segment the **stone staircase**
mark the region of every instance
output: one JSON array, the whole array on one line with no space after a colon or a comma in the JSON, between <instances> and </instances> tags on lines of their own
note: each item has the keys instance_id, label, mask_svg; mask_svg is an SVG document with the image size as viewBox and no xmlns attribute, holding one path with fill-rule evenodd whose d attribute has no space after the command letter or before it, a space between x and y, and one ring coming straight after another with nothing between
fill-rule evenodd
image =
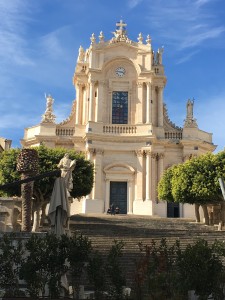
<instances>
[{"instance_id":1,"label":"stone staircase","mask_svg":"<svg viewBox=\"0 0 225 300\"><path fill-rule=\"evenodd\" d=\"M200 238L204 239L211 243L216 239L221 241L225 240L225 231L217 231L217 227L211 226L206 226L203 224L197 224L194 220L186 219L172 219L142 216L126 215L75 215L71 217L70 228L72 232L86 236L92 241L92 245L94 249L99 251L105 256L114 243L114 240L120 241L122 240L125 244L123 251L123 256L121 260L121 263L127 279L127 286L132 286L133 282L133 276L135 268L135 262L140 256L140 251L138 245L141 241L143 245L150 245L153 239L156 243L161 241L162 238L166 238L168 245L173 245L178 238L182 249Z\"/></svg>"}]
</instances>

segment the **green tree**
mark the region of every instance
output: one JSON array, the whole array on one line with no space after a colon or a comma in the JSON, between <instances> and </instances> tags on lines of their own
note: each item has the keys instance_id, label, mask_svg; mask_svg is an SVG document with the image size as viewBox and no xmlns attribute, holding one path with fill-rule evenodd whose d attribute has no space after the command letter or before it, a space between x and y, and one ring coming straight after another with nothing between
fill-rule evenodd
<instances>
[{"instance_id":1,"label":"green tree","mask_svg":"<svg viewBox=\"0 0 225 300\"><path fill-rule=\"evenodd\" d=\"M68 152L71 159L76 159L76 167L73 173L73 189L70 193L73 198L79 198L88 194L91 192L93 185L93 164L89 161L85 159L83 155L77 153L73 150L69 150L62 148L48 148L43 145L35 148L37 150L39 159L39 172L40 174L51 171L56 170L60 159ZM20 178L19 172L16 170L17 160L20 153L21 149L11 149L0 154L0 184L4 184L19 180ZM45 217L45 205L49 202L53 188L55 179L54 177L46 177L42 179L34 182L33 193L34 201L33 210L37 211L38 217L40 209L42 209L42 216ZM0 196L5 195L12 196L21 194L20 186L14 186L1 191L0 192Z\"/></svg>"},{"instance_id":2,"label":"green tree","mask_svg":"<svg viewBox=\"0 0 225 300\"><path fill-rule=\"evenodd\" d=\"M21 296L24 294L19 289L19 274L20 266L23 260L22 259L24 252L23 246L21 240L15 239L13 235L4 234L0 240L0 287L5 293L4 297L10 297Z\"/></svg>"},{"instance_id":3,"label":"green tree","mask_svg":"<svg viewBox=\"0 0 225 300\"><path fill-rule=\"evenodd\" d=\"M73 295L75 299L79 299L79 294L80 284L83 276L84 276L88 263L92 249L91 241L88 238L81 235L74 235L70 237L64 235L64 242L66 246L67 251L66 254L67 261L68 261L71 278L71 284L73 288Z\"/></svg>"},{"instance_id":4,"label":"green tree","mask_svg":"<svg viewBox=\"0 0 225 300\"><path fill-rule=\"evenodd\" d=\"M115 239L114 244L111 248L107 257L107 259L106 268L109 279L109 286L108 290L110 297L110 299L119 300L124 299L123 291L123 287L126 286L126 281L121 264L120 258L124 255L122 251L125 245L123 241L116 241Z\"/></svg>"},{"instance_id":5,"label":"green tree","mask_svg":"<svg viewBox=\"0 0 225 300\"><path fill-rule=\"evenodd\" d=\"M159 196L162 200L184 203L195 204L197 209L201 205L203 209L206 224L209 224L209 221L207 207L208 204L215 204L222 203L223 200L219 185L218 178L224 176L223 169L224 168L223 163L225 154L216 155L209 153L189 160L182 164L177 165L165 171L165 172L159 183L158 188ZM169 192L165 192L167 189ZM197 220L199 217L197 214Z\"/></svg>"},{"instance_id":6,"label":"green tree","mask_svg":"<svg viewBox=\"0 0 225 300\"><path fill-rule=\"evenodd\" d=\"M177 261L177 272L178 276L177 280L180 282L179 289L187 294L188 290L194 290L195 294L199 296L199 300L207 300L212 293L212 299L224 299L223 288L224 278L225 274L223 265L222 261L219 256L217 250L222 247L218 247L218 242L216 246L212 245L213 246L208 245L207 241L203 240L198 240L192 245L187 245L186 249L178 254Z\"/></svg>"},{"instance_id":7,"label":"green tree","mask_svg":"<svg viewBox=\"0 0 225 300\"><path fill-rule=\"evenodd\" d=\"M47 234L41 235L33 234L30 238L25 245L27 255L22 264L20 274L22 278L26 280L28 293L32 299L38 298L40 294L45 297L45 288L47 284L49 291L49 298L55 298L59 297L60 293L61 285L61 279L68 269L68 267L66 264L66 244L64 243L63 236L60 238L53 234Z\"/></svg>"}]
</instances>

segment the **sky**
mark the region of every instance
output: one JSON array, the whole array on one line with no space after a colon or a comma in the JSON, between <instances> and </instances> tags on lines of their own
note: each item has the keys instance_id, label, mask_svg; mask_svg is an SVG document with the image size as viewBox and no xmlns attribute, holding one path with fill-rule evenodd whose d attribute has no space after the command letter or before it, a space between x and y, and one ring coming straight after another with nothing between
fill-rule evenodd
<instances>
[{"instance_id":1,"label":"sky","mask_svg":"<svg viewBox=\"0 0 225 300\"><path fill-rule=\"evenodd\" d=\"M46 107L45 93L51 94L54 99L54 113L57 117L56 122L60 122L69 116L72 103L75 98L75 90L72 84L72 77L74 73L79 48L81 44L86 50L90 45L90 35L95 32L96 38L102 30L106 41L110 39L118 21L122 18L127 25L128 38L136 42L140 31L145 39L149 33L152 40L152 46L155 51L160 47L164 46L163 62L167 78L167 82L164 92L164 98L171 121L178 126L183 126L186 113L186 101L195 98L194 115L201 130L213 133L213 141L217 148L216 152L224 149L225 145L225 29L225 0L219 0L81 0L0 0L0 136L13 141L13 147L21 147L20 141L24 134L24 128L39 124Z\"/></svg>"}]
</instances>

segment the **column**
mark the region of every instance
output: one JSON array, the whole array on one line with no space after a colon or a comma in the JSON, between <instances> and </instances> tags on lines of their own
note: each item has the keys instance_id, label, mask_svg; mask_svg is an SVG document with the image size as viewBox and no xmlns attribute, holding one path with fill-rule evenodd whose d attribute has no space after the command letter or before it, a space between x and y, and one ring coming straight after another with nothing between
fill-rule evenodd
<instances>
[{"instance_id":1,"label":"column","mask_svg":"<svg viewBox=\"0 0 225 300\"><path fill-rule=\"evenodd\" d=\"M156 95L156 87L154 86L152 86L152 99L153 103L151 103L152 107L151 106L152 123L155 126L157 126L158 123L157 118L158 103Z\"/></svg>"},{"instance_id":2,"label":"column","mask_svg":"<svg viewBox=\"0 0 225 300\"><path fill-rule=\"evenodd\" d=\"M138 200L143 200L143 166L144 152L142 150L138 150L136 151L137 159L137 167L136 184L135 199Z\"/></svg>"},{"instance_id":3,"label":"column","mask_svg":"<svg viewBox=\"0 0 225 300\"><path fill-rule=\"evenodd\" d=\"M158 171L158 181L160 180L163 174L164 170L164 155L165 157L164 153L160 153L159 156Z\"/></svg>"},{"instance_id":4,"label":"column","mask_svg":"<svg viewBox=\"0 0 225 300\"><path fill-rule=\"evenodd\" d=\"M95 153L95 149L91 148L87 150L87 159L93 162L93 154ZM94 192L95 188L95 173L94 175L94 182L92 191L86 196L86 199L92 199L92 196Z\"/></svg>"},{"instance_id":5,"label":"column","mask_svg":"<svg viewBox=\"0 0 225 300\"><path fill-rule=\"evenodd\" d=\"M103 150L101 149L96 149L95 154L96 152L95 161L95 187L98 187L94 189L94 199L101 200L103 199L102 192L102 160Z\"/></svg>"},{"instance_id":6,"label":"column","mask_svg":"<svg viewBox=\"0 0 225 300\"><path fill-rule=\"evenodd\" d=\"M134 213L133 212L133 180L129 179L131 180L128 180L128 209L127 213L130 214Z\"/></svg>"},{"instance_id":7,"label":"column","mask_svg":"<svg viewBox=\"0 0 225 300\"><path fill-rule=\"evenodd\" d=\"M151 200L151 194L150 196L151 186L151 180L152 166L152 162L151 151L147 150L149 151L146 151L146 200Z\"/></svg>"},{"instance_id":8,"label":"column","mask_svg":"<svg viewBox=\"0 0 225 300\"><path fill-rule=\"evenodd\" d=\"M137 101L136 111L137 119L136 117L137 123L143 123L143 110L144 112L143 106L144 102L143 104L143 84L142 82L138 82L137 85L137 99L138 103Z\"/></svg>"},{"instance_id":9,"label":"column","mask_svg":"<svg viewBox=\"0 0 225 300\"><path fill-rule=\"evenodd\" d=\"M158 89L158 127L163 127L163 86L159 86Z\"/></svg>"},{"instance_id":10,"label":"column","mask_svg":"<svg viewBox=\"0 0 225 300\"><path fill-rule=\"evenodd\" d=\"M93 110L94 94L94 82L92 81L90 81L89 86L89 112L88 121L93 121Z\"/></svg>"},{"instance_id":11,"label":"column","mask_svg":"<svg viewBox=\"0 0 225 300\"><path fill-rule=\"evenodd\" d=\"M80 101L81 89L81 85L82 84L78 83L76 85L76 119L75 123L78 124L79 124L80 108Z\"/></svg>"},{"instance_id":12,"label":"column","mask_svg":"<svg viewBox=\"0 0 225 300\"><path fill-rule=\"evenodd\" d=\"M96 122L102 122L102 111L103 107L102 103L103 105L104 93L104 83L103 81L99 81L98 84L98 90L97 101L96 106L97 104Z\"/></svg>"},{"instance_id":13,"label":"column","mask_svg":"<svg viewBox=\"0 0 225 300\"><path fill-rule=\"evenodd\" d=\"M153 153L151 154L152 160L152 172L151 177L152 177L151 194L151 200L155 201L156 199L156 192L157 188L158 174L157 170L158 158L158 153Z\"/></svg>"},{"instance_id":14,"label":"column","mask_svg":"<svg viewBox=\"0 0 225 300\"><path fill-rule=\"evenodd\" d=\"M146 98L146 122L147 124L151 123L151 115L150 111L151 99L151 84L152 83L148 82L146 84L147 89Z\"/></svg>"},{"instance_id":15,"label":"column","mask_svg":"<svg viewBox=\"0 0 225 300\"><path fill-rule=\"evenodd\" d=\"M87 120L87 89L86 84L85 86L82 97L83 97L83 102L82 100L83 104L82 117L82 124L86 124Z\"/></svg>"},{"instance_id":16,"label":"column","mask_svg":"<svg viewBox=\"0 0 225 300\"><path fill-rule=\"evenodd\" d=\"M105 194L106 192L105 199L105 213L106 213L110 205L110 180L108 179L106 179L106 187L105 192L106 190Z\"/></svg>"}]
</instances>

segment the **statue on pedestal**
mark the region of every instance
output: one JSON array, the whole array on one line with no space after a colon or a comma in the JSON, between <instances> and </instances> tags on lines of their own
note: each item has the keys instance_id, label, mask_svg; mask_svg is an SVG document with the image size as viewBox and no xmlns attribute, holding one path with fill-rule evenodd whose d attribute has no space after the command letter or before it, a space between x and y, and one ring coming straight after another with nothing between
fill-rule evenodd
<instances>
[{"instance_id":1,"label":"statue on pedestal","mask_svg":"<svg viewBox=\"0 0 225 300\"><path fill-rule=\"evenodd\" d=\"M72 191L73 187L73 183L72 172L75 168L76 164L76 160L71 160L68 153L66 153L62 159L60 161L57 167L61 169L61 178L62 176L65 180L66 187L68 194L69 197L70 195L70 191Z\"/></svg>"}]
</instances>

